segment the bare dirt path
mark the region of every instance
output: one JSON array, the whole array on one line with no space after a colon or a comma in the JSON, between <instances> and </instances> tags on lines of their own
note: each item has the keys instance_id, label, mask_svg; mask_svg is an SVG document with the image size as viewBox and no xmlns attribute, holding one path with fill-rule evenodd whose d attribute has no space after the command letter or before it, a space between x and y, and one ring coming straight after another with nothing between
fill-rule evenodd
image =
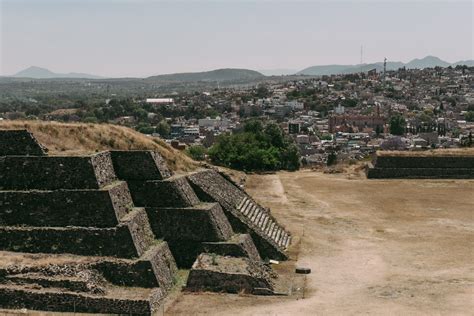
<instances>
[{"instance_id":1,"label":"bare dirt path","mask_svg":"<svg viewBox=\"0 0 474 316\"><path fill-rule=\"evenodd\" d=\"M307 276L304 299L293 297L262 297L216 294L183 295L168 308L166 315L298 315L472 315L474 308L474 180L368 180L361 177L350 179L345 175L330 175L308 171L300 171L295 173L282 172L274 175L253 175L249 177L246 189L262 204L271 208L273 213L296 237L291 254L297 264L312 268L313 273Z\"/></svg>"}]
</instances>

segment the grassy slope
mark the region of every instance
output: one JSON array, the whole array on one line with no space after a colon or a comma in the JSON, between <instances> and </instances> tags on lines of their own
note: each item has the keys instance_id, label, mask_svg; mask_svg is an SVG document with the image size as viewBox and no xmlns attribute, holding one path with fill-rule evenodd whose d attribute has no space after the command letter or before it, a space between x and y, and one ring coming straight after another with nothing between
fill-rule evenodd
<instances>
[{"instance_id":1,"label":"grassy slope","mask_svg":"<svg viewBox=\"0 0 474 316\"><path fill-rule=\"evenodd\" d=\"M159 152L168 163L169 167L175 171L190 171L195 169L200 165L179 151L174 149L159 138L148 137L129 128L107 124L89 124L48 122L40 121L0 121L0 129L26 129L33 133L40 143L47 147L50 155L73 155L88 154L96 152L115 149L116 150L154 150Z\"/></svg>"}]
</instances>

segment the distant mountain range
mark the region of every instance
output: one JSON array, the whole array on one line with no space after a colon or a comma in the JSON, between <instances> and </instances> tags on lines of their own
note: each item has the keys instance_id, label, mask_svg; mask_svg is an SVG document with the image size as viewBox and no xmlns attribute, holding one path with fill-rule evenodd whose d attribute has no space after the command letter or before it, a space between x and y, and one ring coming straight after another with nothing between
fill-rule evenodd
<instances>
[{"instance_id":1,"label":"distant mountain range","mask_svg":"<svg viewBox=\"0 0 474 316\"><path fill-rule=\"evenodd\" d=\"M281 69L270 69L258 70L258 72L259 72L266 76L276 76L289 75L293 75L297 73L299 71L296 69L289 69L283 68Z\"/></svg>"},{"instance_id":2,"label":"distant mountain range","mask_svg":"<svg viewBox=\"0 0 474 316\"><path fill-rule=\"evenodd\" d=\"M316 76L336 74L345 74L361 72L366 72L375 68L379 72L383 70L383 62L352 65L325 65L308 67L300 71L292 69L270 69L257 71L246 69L240 69L230 68L201 72L168 74L153 76L143 79L147 81L157 83L182 83L203 81L213 82L257 80L269 76L296 75L307 75ZM413 69L417 68L420 69L439 66L444 67L460 65L474 66L474 60L459 61L452 64L433 56L428 56L421 59L414 59L408 63L387 61L387 70L395 70L402 67ZM15 74L10 77L41 79L66 78L101 79L106 79L103 77L82 73L68 73L64 74L56 73L44 68L32 66Z\"/></svg>"},{"instance_id":3,"label":"distant mountain range","mask_svg":"<svg viewBox=\"0 0 474 316\"><path fill-rule=\"evenodd\" d=\"M55 73L47 69L34 66L32 66L19 72L13 75L12 77L25 78L43 79L62 78L74 78L95 79L104 79L104 77L89 74L81 73L66 73L68 74Z\"/></svg>"},{"instance_id":4,"label":"distant mountain range","mask_svg":"<svg viewBox=\"0 0 474 316\"><path fill-rule=\"evenodd\" d=\"M144 80L166 83L183 83L187 82L210 81L225 81L248 80L252 80L261 78L266 77L259 72L252 70L244 69L240 69L226 68L203 72L183 73L169 74L153 76L147 78Z\"/></svg>"},{"instance_id":5,"label":"distant mountain range","mask_svg":"<svg viewBox=\"0 0 474 316\"><path fill-rule=\"evenodd\" d=\"M315 76L337 74L345 74L361 72L366 72L373 69L377 69L378 72L383 71L383 62L376 62L378 63L349 65L336 65L314 66L306 68L298 72L299 75L311 75ZM407 63L399 62L394 62L388 61L386 66L387 70L396 70L402 67L406 67L408 69L415 69L432 68L437 66L442 67L461 65L474 66L474 60L470 60L460 61L452 64L442 60L434 56L427 56L421 59L414 59Z\"/></svg>"}]
</instances>

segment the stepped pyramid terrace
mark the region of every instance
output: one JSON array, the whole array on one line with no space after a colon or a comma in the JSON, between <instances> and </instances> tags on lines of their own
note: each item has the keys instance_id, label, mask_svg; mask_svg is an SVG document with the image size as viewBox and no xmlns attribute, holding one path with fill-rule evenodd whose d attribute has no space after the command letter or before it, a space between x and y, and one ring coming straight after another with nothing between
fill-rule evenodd
<instances>
[{"instance_id":1,"label":"stepped pyramid terrace","mask_svg":"<svg viewBox=\"0 0 474 316\"><path fill-rule=\"evenodd\" d=\"M109 151L79 156L53 156L26 130L0 131L0 308L66 312L110 313L136 315L150 315L159 311L165 298L176 284L178 269L190 269L185 291L207 291L272 295L281 293L277 290L278 276L266 262L270 259L287 260L291 234L263 207L225 175L213 169L203 169L185 174L174 174L159 153L145 150L129 151Z\"/></svg>"}]
</instances>

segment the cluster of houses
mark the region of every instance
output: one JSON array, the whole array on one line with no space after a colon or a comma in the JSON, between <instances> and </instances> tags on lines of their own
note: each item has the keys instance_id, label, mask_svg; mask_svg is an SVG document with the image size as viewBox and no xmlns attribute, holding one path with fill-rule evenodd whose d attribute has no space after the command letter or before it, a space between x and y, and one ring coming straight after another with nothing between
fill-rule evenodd
<instances>
[{"instance_id":1,"label":"cluster of houses","mask_svg":"<svg viewBox=\"0 0 474 316\"><path fill-rule=\"evenodd\" d=\"M181 144L211 146L219 134L238 130L244 121L251 118L277 121L284 131L293 138L299 149L303 162L310 164L325 163L329 154L336 153L340 159L360 159L393 142L390 127L390 121L393 116L402 116L404 132L397 139L398 149L419 150L442 147L449 148L462 146L474 128L470 112L474 113L474 68L459 67L416 70L401 69L381 74L373 71L368 74L344 75L336 75L274 83L265 82L265 96L257 96L255 91L260 91L260 87L252 87L216 90L205 94L207 106L217 111L218 115L199 119L191 118L172 119L170 139ZM189 99L181 99L172 105L178 107L191 104Z\"/></svg>"}]
</instances>

